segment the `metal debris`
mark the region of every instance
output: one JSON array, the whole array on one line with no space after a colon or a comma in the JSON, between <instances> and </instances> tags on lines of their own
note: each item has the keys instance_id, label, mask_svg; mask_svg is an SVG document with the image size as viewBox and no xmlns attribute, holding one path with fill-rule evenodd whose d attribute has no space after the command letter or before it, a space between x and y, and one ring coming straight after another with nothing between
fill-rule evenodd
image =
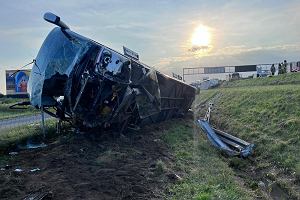
<instances>
[{"instance_id":1,"label":"metal debris","mask_svg":"<svg viewBox=\"0 0 300 200\"><path fill-rule=\"evenodd\" d=\"M44 143L36 144L28 143L26 146L27 149L30 149L43 148L48 146Z\"/></svg>"},{"instance_id":2,"label":"metal debris","mask_svg":"<svg viewBox=\"0 0 300 200\"><path fill-rule=\"evenodd\" d=\"M39 200L48 199L52 199L53 195L51 191L43 191L42 189L39 191L37 191L30 194L26 196L23 200Z\"/></svg>"},{"instance_id":3,"label":"metal debris","mask_svg":"<svg viewBox=\"0 0 300 200\"><path fill-rule=\"evenodd\" d=\"M175 173L168 173L167 176L168 178L174 181L181 181L184 179Z\"/></svg>"},{"instance_id":4,"label":"metal debris","mask_svg":"<svg viewBox=\"0 0 300 200\"><path fill-rule=\"evenodd\" d=\"M196 120L198 124L205 133L213 145L219 149L227 153L228 155L233 156L247 157L251 155L253 152L254 144L252 144L223 131L217 129L212 127L209 123L212 108L213 104L209 102L209 106L205 116L204 119L203 119Z\"/></svg>"},{"instance_id":5,"label":"metal debris","mask_svg":"<svg viewBox=\"0 0 300 200\"><path fill-rule=\"evenodd\" d=\"M16 168L11 171L18 172L24 172L22 171L31 172L36 172L42 170L39 168L34 168L30 170L25 170L20 168ZM4 166L6 167L1 167L0 169L1 171L8 170L12 168L12 166L8 165Z\"/></svg>"},{"instance_id":6,"label":"metal debris","mask_svg":"<svg viewBox=\"0 0 300 200\"><path fill-rule=\"evenodd\" d=\"M254 148L255 145L245 141L230 134L220 130L213 128L213 129L218 136L219 136L221 140L233 149L238 152L241 157L247 157L253 154Z\"/></svg>"},{"instance_id":7,"label":"metal debris","mask_svg":"<svg viewBox=\"0 0 300 200\"><path fill-rule=\"evenodd\" d=\"M31 169L30 172L33 172L40 171L40 168L33 168L35 169Z\"/></svg>"},{"instance_id":8,"label":"metal debris","mask_svg":"<svg viewBox=\"0 0 300 200\"><path fill-rule=\"evenodd\" d=\"M19 144L18 147L19 149L23 150L30 149L34 149L43 148L47 147L47 144L43 143L45 142L37 143L32 141L32 139L28 139L26 143L26 145Z\"/></svg>"}]
</instances>

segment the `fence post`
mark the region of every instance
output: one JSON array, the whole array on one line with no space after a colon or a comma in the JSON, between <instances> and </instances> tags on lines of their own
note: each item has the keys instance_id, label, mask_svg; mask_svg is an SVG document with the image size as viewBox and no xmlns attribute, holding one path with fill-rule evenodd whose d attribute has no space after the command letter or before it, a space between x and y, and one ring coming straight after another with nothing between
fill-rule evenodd
<instances>
[{"instance_id":1,"label":"fence post","mask_svg":"<svg viewBox=\"0 0 300 200\"><path fill-rule=\"evenodd\" d=\"M45 118L43 108L43 106L41 106L41 112L42 122L41 126L42 124L42 130L43 136L45 139Z\"/></svg>"}]
</instances>

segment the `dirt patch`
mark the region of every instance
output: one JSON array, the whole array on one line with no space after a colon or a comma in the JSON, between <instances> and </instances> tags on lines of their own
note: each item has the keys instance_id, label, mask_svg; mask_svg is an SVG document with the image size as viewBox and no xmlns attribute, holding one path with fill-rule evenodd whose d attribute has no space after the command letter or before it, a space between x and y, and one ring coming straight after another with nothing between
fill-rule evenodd
<instances>
[{"instance_id":1,"label":"dirt patch","mask_svg":"<svg viewBox=\"0 0 300 200\"><path fill-rule=\"evenodd\" d=\"M235 157L229 158L224 158L224 161L229 161L229 165L233 170L235 174L237 179L241 180L242 185L248 188L256 193L257 198L278 200L277 199L283 200L288 199L299 199L300 193L300 185L296 181L295 175L275 165L270 164L266 159L262 160L258 158L254 155L247 159L243 159Z\"/></svg>"},{"instance_id":2,"label":"dirt patch","mask_svg":"<svg viewBox=\"0 0 300 200\"><path fill-rule=\"evenodd\" d=\"M112 137L113 134L108 133L100 134L92 133L81 135L63 136L57 141L45 148L39 149L22 151L10 161L11 168L0 171L0 195L1 199L20 199L39 195L49 199L160 199L164 199L163 195L166 187L171 180L168 178L167 173L157 173L157 168L156 163L164 163L167 167L173 159L166 146L159 138L163 131L159 130L171 128L171 123L165 123L143 128L140 132L130 132L124 136L117 138ZM13 171L17 168L24 170L20 172ZM30 170L39 168L40 169L32 172Z\"/></svg>"}]
</instances>

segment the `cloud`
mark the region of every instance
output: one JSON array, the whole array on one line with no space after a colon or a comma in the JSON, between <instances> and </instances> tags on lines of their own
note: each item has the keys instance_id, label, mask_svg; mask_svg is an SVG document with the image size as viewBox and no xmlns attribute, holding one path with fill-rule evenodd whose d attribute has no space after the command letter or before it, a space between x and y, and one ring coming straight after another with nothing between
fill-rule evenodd
<instances>
[{"instance_id":1,"label":"cloud","mask_svg":"<svg viewBox=\"0 0 300 200\"><path fill-rule=\"evenodd\" d=\"M193 52L205 51L209 50L210 47L208 46L192 46L192 48L188 49L188 51Z\"/></svg>"},{"instance_id":2,"label":"cloud","mask_svg":"<svg viewBox=\"0 0 300 200\"><path fill-rule=\"evenodd\" d=\"M182 55L170 57L161 58L158 63L156 63L157 68L163 72L169 74L173 73L172 72L181 74L182 68L187 67L200 67L229 66L251 64L259 64L274 63L281 62L286 59L289 61L300 61L299 53L300 55L300 44L283 44L285 45L263 46L251 47L247 47L242 45L238 46L230 46L215 50L216 51L206 54L199 54L197 58L193 52L183 53Z\"/></svg>"},{"instance_id":3,"label":"cloud","mask_svg":"<svg viewBox=\"0 0 300 200\"><path fill-rule=\"evenodd\" d=\"M283 50L292 51L299 51L300 49L300 43L298 44L286 44L270 46L264 46L248 47L244 45L236 46L228 46L218 50L213 54L215 55L235 55L249 52L264 51L285 51Z\"/></svg>"},{"instance_id":4,"label":"cloud","mask_svg":"<svg viewBox=\"0 0 300 200\"><path fill-rule=\"evenodd\" d=\"M53 26L43 21L42 16L44 12L49 11L56 13L76 32L117 50L121 50L123 44L140 53L141 60L149 65L155 65L164 72L169 73L173 71L179 73L185 66L211 66L268 62L274 62L284 59L291 60L300 59L300 40L299 36L300 28L300 22L299 1L293 0L288 1L279 0L275 3L270 0L259 0L247 1L225 0L210 1L198 0L185 1L181 0L162 0L146 1L130 0L126 1L116 0L111 0L110 3L93 0L79 1L63 0L59 2L46 2L42 3L24 0L12 0L2 2L0 9L0 17L5 20L0 20L0 70L25 63L35 56L43 40ZM190 39L193 31L200 23L211 28L212 36L211 47L201 46L191 46ZM4 76L0 77L0 91L4 84Z\"/></svg>"}]
</instances>

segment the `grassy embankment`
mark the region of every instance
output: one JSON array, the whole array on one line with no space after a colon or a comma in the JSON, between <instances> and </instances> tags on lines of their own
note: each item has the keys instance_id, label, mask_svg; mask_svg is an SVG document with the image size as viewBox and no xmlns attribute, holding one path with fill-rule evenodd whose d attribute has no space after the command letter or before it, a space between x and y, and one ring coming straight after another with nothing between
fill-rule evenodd
<instances>
[{"instance_id":1,"label":"grassy embankment","mask_svg":"<svg viewBox=\"0 0 300 200\"><path fill-rule=\"evenodd\" d=\"M255 144L256 144L256 150L255 158L257 162L257 169L264 171L273 170L272 179L276 179L283 188L287 189L289 194L300 198L299 190L300 170L300 77L300 73L295 74L287 74L275 77L233 81L225 84L220 88L201 92L199 97L208 98L215 94L219 94L215 101L215 108L211 119L212 124L222 129L238 136ZM280 174L283 170L292 180L284 179L280 180ZM205 113L202 109L201 116Z\"/></svg>"},{"instance_id":2,"label":"grassy embankment","mask_svg":"<svg viewBox=\"0 0 300 200\"><path fill-rule=\"evenodd\" d=\"M252 199L253 195L247 191L244 187L240 186L240 183L235 179L233 170L228 165L222 158L219 152L212 148L203 135L199 133L199 129L194 126L192 120L186 121L181 121L175 120L176 124L170 129L164 132L163 139L169 146L175 157L174 170L179 171L183 173L183 180L169 186L168 194L168 199L194 199L198 200L215 199Z\"/></svg>"},{"instance_id":3,"label":"grassy embankment","mask_svg":"<svg viewBox=\"0 0 300 200\"><path fill-rule=\"evenodd\" d=\"M223 87L247 87L254 86L273 85L281 85L296 84L300 84L300 73L288 73L290 74L285 74L277 76L271 77L262 78L248 79L240 80L225 82L224 83L222 86Z\"/></svg>"},{"instance_id":4,"label":"grassy embankment","mask_svg":"<svg viewBox=\"0 0 300 200\"><path fill-rule=\"evenodd\" d=\"M7 98L0 98L0 120L17 117L20 116L30 115L34 114L38 112L39 111L33 108L34 107L30 107L27 109L18 110L16 109L9 109L9 105L10 106L18 102L26 101L29 99Z\"/></svg>"},{"instance_id":5,"label":"grassy embankment","mask_svg":"<svg viewBox=\"0 0 300 200\"><path fill-rule=\"evenodd\" d=\"M29 138L42 136L42 129L40 123L33 123L35 124L24 125L19 127L15 127L15 128L1 130L0 139L0 155L4 152L10 147L23 141ZM56 120L54 119L50 119L45 122L46 128L46 133L47 137L53 137L54 134L55 136L56 130Z\"/></svg>"},{"instance_id":6,"label":"grassy embankment","mask_svg":"<svg viewBox=\"0 0 300 200\"><path fill-rule=\"evenodd\" d=\"M224 88L216 90L222 94L216 105L220 116L213 115L212 118L216 123L238 134L244 138L261 145L257 145L257 153L267 159L271 159L276 162L279 166L289 169L293 171L300 167L300 79L300 73L295 74L289 74L276 77L239 81L234 81L227 85L232 88ZM275 87L274 83L278 84ZM297 84L290 84L292 83L299 83Z\"/></svg>"}]
</instances>

